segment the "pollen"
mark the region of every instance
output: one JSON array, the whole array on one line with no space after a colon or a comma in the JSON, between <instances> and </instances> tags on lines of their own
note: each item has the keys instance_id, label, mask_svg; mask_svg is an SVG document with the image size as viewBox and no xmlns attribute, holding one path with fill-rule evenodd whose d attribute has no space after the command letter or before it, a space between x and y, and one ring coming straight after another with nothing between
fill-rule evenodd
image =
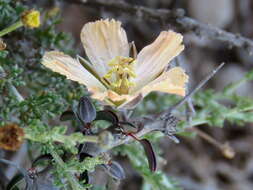
<instances>
[{"instance_id":1,"label":"pollen","mask_svg":"<svg viewBox=\"0 0 253 190\"><path fill-rule=\"evenodd\" d=\"M117 57L111 60L108 64L108 65L110 68L106 75L104 75L103 79L108 85L110 89L114 91L120 95L124 94L128 94L129 90L130 87L135 85L133 84L135 83L131 82L131 78L135 78L136 76L133 66L136 61L132 58L128 57L117 56Z\"/></svg>"}]
</instances>

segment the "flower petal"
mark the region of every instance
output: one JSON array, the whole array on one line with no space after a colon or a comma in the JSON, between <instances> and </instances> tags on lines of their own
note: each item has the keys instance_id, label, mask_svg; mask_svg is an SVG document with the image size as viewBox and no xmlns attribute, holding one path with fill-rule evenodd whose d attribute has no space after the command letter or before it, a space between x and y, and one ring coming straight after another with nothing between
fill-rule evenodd
<instances>
[{"instance_id":1,"label":"flower petal","mask_svg":"<svg viewBox=\"0 0 253 190\"><path fill-rule=\"evenodd\" d=\"M143 97L144 96L140 93L138 93L133 96L128 96L124 103L123 103L119 106L118 107L118 108L129 109L134 109L138 104L139 103L142 101Z\"/></svg>"},{"instance_id":2,"label":"flower petal","mask_svg":"<svg viewBox=\"0 0 253 190\"><path fill-rule=\"evenodd\" d=\"M100 91L105 91L106 89L99 80L98 80L81 65L78 61L65 54L61 52L56 51L52 51L50 52L46 52L42 59L42 64L47 67L51 69L53 71L61 74L65 76L69 79L80 83L86 85L89 90L96 89Z\"/></svg>"},{"instance_id":3,"label":"flower petal","mask_svg":"<svg viewBox=\"0 0 253 190\"><path fill-rule=\"evenodd\" d=\"M136 72L137 78L133 80L136 84L133 91L136 91L147 84L151 81L155 79L165 68L168 63L175 57L184 49L184 45L182 45L183 36L181 34L173 32L174 31L163 31L153 43L143 48L137 57Z\"/></svg>"},{"instance_id":4,"label":"flower petal","mask_svg":"<svg viewBox=\"0 0 253 190\"><path fill-rule=\"evenodd\" d=\"M111 90L103 91L105 92L97 91L96 89L92 89L93 93L92 98L97 99L101 101L106 102L106 104L112 105L113 106L120 107L123 103L127 102L127 101L132 99L132 96L128 95L120 95L115 92Z\"/></svg>"},{"instance_id":5,"label":"flower petal","mask_svg":"<svg viewBox=\"0 0 253 190\"><path fill-rule=\"evenodd\" d=\"M121 22L113 20L115 19L110 20L106 19L107 20L100 20L95 22L91 22L84 25L81 32L81 40L83 44L86 54L101 77L107 73L108 69L107 63L113 59L117 56L121 56L128 57L129 55L129 46L127 38L125 31L121 26Z\"/></svg>"},{"instance_id":6,"label":"flower petal","mask_svg":"<svg viewBox=\"0 0 253 190\"><path fill-rule=\"evenodd\" d=\"M185 85L188 81L188 75L186 74L185 73L183 69L179 67L174 67L168 71L163 73L156 79L140 90L144 98L148 93L150 93L152 91L156 91L168 93L175 94L179 95L184 96L186 92Z\"/></svg>"},{"instance_id":7,"label":"flower petal","mask_svg":"<svg viewBox=\"0 0 253 190\"><path fill-rule=\"evenodd\" d=\"M122 101L127 99L131 96L129 95L120 95L116 93L113 91L109 90L107 94L108 98L113 101L117 102L118 101Z\"/></svg>"}]
</instances>

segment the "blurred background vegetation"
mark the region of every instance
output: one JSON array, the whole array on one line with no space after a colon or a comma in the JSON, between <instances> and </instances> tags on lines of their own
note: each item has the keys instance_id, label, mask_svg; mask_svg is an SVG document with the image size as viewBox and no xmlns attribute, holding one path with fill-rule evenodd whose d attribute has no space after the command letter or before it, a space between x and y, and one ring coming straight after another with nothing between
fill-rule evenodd
<instances>
[{"instance_id":1,"label":"blurred background vegetation","mask_svg":"<svg viewBox=\"0 0 253 190\"><path fill-rule=\"evenodd\" d=\"M102 7L94 7L72 1L50 0L0 0L0 31L19 20L22 12L33 8L41 12L41 27L34 29L23 27L1 37L7 48L0 51L0 126L4 128L8 125L14 123L25 131L26 140L17 151L10 151L0 147L0 157L10 161L23 168L27 171L38 156L47 154L51 154L54 158L53 165L49 172L37 178L37 189L44 189L79 189L90 188L96 190L101 190L117 188L127 190L152 190L175 190L179 189L192 190L219 190L224 189L239 190L251 190L253 183L253 149L252 145L253 99L252 92L253 66L252 68L253 57L243 48L231 47L227 44L204 37L195 32L183 31L172 24L162 23L150 19L106 9ZM78 102L81 97L88 94L85 87L73 82L58 74L50 71L40 64L41 58L45 51L58 49L73 56L79 55L85 56L79 37L81 28L85 23L102 18L113 18L121 21L128 34L129 41L135 41L138 50L153 41L160 31L170 29L183 33L184 37L185 51L173 64L179 64L186 70L190 77L189 90L222 62L227 64L198 92L191 98L196 113L187 121L187 104L172 113L181 120L178 125L176 135L181 143L176 143L161 133L155 132L145 135L153 144L154 150L158 158L158 171L154 173L149 170L147 160L141 147L137 142L117 147L110 151L113 160L117 161L124 168L126 177L118 185L111 177L100 168L95 166L105 162L105 157L95 157L81 163L74 158L77 151L76 144L83 142L81 134L76 132L78 122L60 122L59 118L62 113ZM133 5L144 6L156 9L162 8L173 10L179 8L185 9L186 15L201 22L210 24L235 34L239 33L249 38L253 37L252 19L253 15L253 3L249 0L236 1L232 0L155 0L124 0ZM134 111L133 116L137 117L162 111L178 101L180 97L156 93L151 93ZM20 171L10 165L2 163L0 167L0 189L6 189L8 184ZM90 171L92 188L72 175L73 171L81 173L86 170ZM94 101L96 108L101 109L100 105ZM63 159L65 154L72 159ZM60 143L53 143L61 139ZM20 184L20 189L25 187Z\"/></svg>"}]
</instances>

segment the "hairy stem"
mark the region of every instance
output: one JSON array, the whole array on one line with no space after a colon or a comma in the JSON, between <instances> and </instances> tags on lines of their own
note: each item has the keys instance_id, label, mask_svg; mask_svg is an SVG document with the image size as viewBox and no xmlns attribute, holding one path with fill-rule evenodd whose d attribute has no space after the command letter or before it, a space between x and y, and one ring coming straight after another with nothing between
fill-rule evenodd
<instances>
[{"instance_id":1,"label":"hairy stem","mask_svg":"<svg viewBox=\"0 0 253 190\"><path fill-rule=\"evenodd\" d=\"M67 168L64 162L58 154L54 149L53 145L52 144L48 146L50 151L50 153L52 156L57 165L59 166L65 171L66 177L72 189L73 190L81 190L83 189L80 185L76 179L72 174L67 171Z\"/></svg>"}]
</instances>

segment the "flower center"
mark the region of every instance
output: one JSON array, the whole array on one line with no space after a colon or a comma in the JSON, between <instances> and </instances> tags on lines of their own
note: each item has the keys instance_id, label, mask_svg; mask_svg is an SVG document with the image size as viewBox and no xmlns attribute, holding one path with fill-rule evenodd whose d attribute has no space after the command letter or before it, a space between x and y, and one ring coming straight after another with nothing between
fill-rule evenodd
<instances>
[{"instance_id":1,"label":"flower center","mask_svg":"<svg viewBox=\"0 0 253 190\"><path fill-rule=\"evenodd\" d=\"M114 91L120 95L124 94L128 94L129 90L130 87L134 85L134 83L129 81L131 78L135 78L136 76L134 71L133 64L137 61L132 58L128 57L117 56L108 63L108 66L110 66L110 70L103 76L102 80L107 84L110 89Z\"/></svg>"}]
</instances>

